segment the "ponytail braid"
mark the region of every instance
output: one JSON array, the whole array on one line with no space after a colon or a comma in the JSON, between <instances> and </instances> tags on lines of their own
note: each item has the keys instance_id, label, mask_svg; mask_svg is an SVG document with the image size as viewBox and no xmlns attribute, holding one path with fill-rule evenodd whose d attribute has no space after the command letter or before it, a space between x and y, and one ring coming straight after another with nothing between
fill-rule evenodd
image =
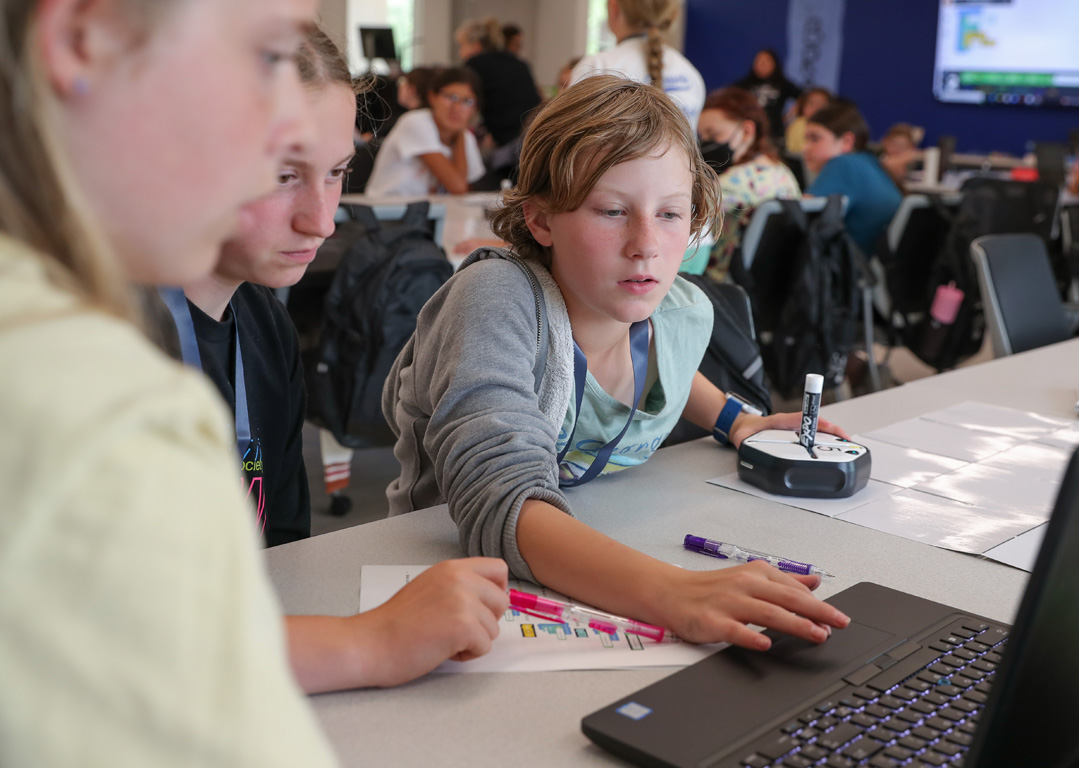
<instances>
[{"instance_id":1,"label":"ponytail braid","mask_svg":"<svg viewBox=\"0 0 1079 768\"><path fill-rule=\"evenodd\" d=\"M659 29L655 26L648 27L646 46L646 61L648 74L654 86L663 89L663 65L664 41Z\"/></svg>"}]
</instances>

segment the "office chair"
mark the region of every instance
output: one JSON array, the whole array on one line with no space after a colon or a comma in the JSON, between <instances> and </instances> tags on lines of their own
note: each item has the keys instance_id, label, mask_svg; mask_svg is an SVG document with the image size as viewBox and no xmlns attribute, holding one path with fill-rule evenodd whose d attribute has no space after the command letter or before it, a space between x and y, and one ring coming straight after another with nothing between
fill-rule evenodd
<instances>
[{"instance_id":1,"label":"office chair","mask_svg":"<svg viewBox=\"0 0 1079 768\"><path fill-rule=\"evenodd\" d=\"M1036 234L983 235L972 242L971 251L978 273L984 310L995 356L1002 357L1069 339L1074 333L1079 314L1074 306L1066 307L1062 302L1051 270L1048 252L1043 240Z\"/></svg>"},{"instance_id":2,"label":"office chair","mask_svg":"<svg viewBox=\"0 0 1079 768\"><path fill-rule=\"evenodd\" d=\"M908 325L912 315L924 311L931 286L932 267L945 242L956 210L962 198L962 193L954 193L934 198L924 194L911 194L904 197L886 231L883 246L869 261L878 279L874 292L874 305L880 315L894 328L901 329Z\"/></svg>"}]
</instances>

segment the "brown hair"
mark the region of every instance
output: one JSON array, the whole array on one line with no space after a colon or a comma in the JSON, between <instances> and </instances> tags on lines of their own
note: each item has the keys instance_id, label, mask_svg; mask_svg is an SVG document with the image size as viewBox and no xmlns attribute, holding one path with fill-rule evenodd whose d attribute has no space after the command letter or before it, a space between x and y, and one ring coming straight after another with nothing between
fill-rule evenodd
<instances>
[{"instance_id":1,"label":"brown hair","mask_svg":"<svg viewBox=\"0 0 1079 768\"><path fill-rule=\"evenodd\" d=\"M869 129L864 119L853 102L846 100L833 100L829 105L821 109L808 119L807 123L820 125L838 138L847 133L851 133L854 137L854 151L864 151L868 143L869 137Z\"/></svg>"},{"instance_id":2,"label":"brown hair","mask_svg":"<svg viewBox=\"0 0 1079 768\"><path fill-rule=\"evenodd\" d=\"M504 38L502 29L495 17L488 16L480 20L470 19L462 23L458 28L455 34L455 38L459 43L463 41L480 44L483 51L492 51L504 48Z\"/></svg>"},{"instance_id":3,"label":"brown hair","mask_svg":"<svg viewBox=\"0 0 1079 768\"><path fill-rule=\"evenodd\" d=\"M451 67L436 70L427 83L428 94L437 94L448 85L461 84L469 85L477 102L477 107L481 106L482 89L480 80L474 71L467 67ZM424 100L429 101L429 98Z\"/></svg>"},{"instance_id":4,"label":"brown hair","mask_svg":"<svg viewBox=\"0 0 1079 768\"><path fill-rule=\"evenodd\" d=\"M648 73L652 83L662 88L663 80L663 56L664 46L663 33L667 32L677 15L679 5L672 0L615 0L627 25L633 29L647 32L646 51L646 61Z\"/></svg>"},{"instance_id":5,"label":"brown hair","mask_svg":"<svg viewBox=\"0 0 1079 768\"><path fill-rule=\"evenodd\" d=\"M523 210L526 203L537 201L548 214L577 210L602 176L615 165L674 146L685 151L693 180L691 233L695 240L713 227L719 210L719 178L702 158L696 136L680 108L657 88L613 75L593 75L569 87L540 110L523 138L518 184L504 194L502 206L493 213L492 230L523 256L535 258L549 268L551 253L531 236Z\"/></svg>"},{"instance_id":6,"label":"brown hair","mask_svg":"<svg viewBox=\"0 0 1079 768\"><path fill-rule=\"evenodd\" d=\"M755 97L747 91L738 87L730 87L713 91L705 100L702 111L712 109L722 112L728 119L738 122L749 120L755 125L755 138L740 161L733 163L733 165L751 161L762 154L774 160L778 160L778 156L770 138L770 123L766 114Z\"/></svg>"},{"instance_id":7,"label":"brown hair","mask_svg":"<svg viewBox=\"0 0 1079 768\"><path fill-rule=\"evenodd\" d=\"M352 89L359 94L369 87L369 79L353 79L345 56L329 36L316 26L312 25L307 28L304 39L297 53L297 66L301 83L308 88L319 88L332 83L342 84Z\"/></svg>"},{"instance_id":8,"label":"brown hair","mask_svg":"<svg viewBox=\"0 0 1079 768\"><path fill-rule=\"evenodd\" d=\"M813 87L802 92L796 101L795 110L796 116L804 116L804 111L809 98L814 95L820 95L824 96L826 102L825 106L830 103L833 97L831 92L827 89L822 87Z\"/></svg>"}]
</instances>

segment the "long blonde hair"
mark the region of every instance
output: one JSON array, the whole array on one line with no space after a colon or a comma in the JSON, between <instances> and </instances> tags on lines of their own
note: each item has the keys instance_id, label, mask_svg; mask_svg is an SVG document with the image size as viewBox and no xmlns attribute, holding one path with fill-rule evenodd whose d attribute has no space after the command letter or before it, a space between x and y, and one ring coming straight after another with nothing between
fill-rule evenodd
<instances>
[{"instance_id":1,"label":"long blonde hair","mask_svg":"<svg viewBox=\"0 0 1079 768\"><path fill-rule=\"evenodd\" d=\"M681 149L687 157L692 180L692 202L691 235L694 240L714 228L719 209L720 191L718 177L702 157L696 135L679 106L655 87L612 75L593 75L571 86L542 108L527 130L523 140L517 186L504 193L502 206L492 215L492 228L497 236L510 243L517 252L536 259L550 267L551 253L533 238L526 221L524 206L533 201L550 214L579 209L600 178L613 166L670 147Z\"/></svg>"},{"instance_id":2,"label":"long blonde hair","mask_svg":"<svg viewBox=\"0 0 1079 768\"><path fill-rule=\"evenodd\" d=\"M663 69L664 35L670 28L678 12L678 3L673 0L616 0L619 9L627 25L636 31L647 32L646 47L646 61L648 73L652 83L662 89L663 83Z\"/></svg>"},{"instance_id":3,"label":"long blonde hair","mask_svg":"<svg viewBox=\"0 0 1079 768\"><path fill-rule=\"evenodd\" d=\"M34 15L39 0L5 0L0 19L0 231L34 248L46 263L52 279L99 308L121 317L134 318L136 313L123 272L89 213L89 207L73 181L56 132L58 108L32 44L35 30ZM127 4L140 12L133 15L132 24L146 22L164 2L127 0Z\"/></svg>"}]
</instances>

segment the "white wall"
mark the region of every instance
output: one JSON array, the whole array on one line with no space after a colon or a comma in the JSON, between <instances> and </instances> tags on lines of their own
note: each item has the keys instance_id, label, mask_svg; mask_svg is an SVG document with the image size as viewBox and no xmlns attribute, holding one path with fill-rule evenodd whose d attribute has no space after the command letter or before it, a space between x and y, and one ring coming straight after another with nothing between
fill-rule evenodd
<instances>
[{"instance_id":1,"label":"white wall","mask_svg":"<svg viewBox=\"0 0 1079 768\"><path fill-rule=\"evenodd\" d=\"M557 84L559 70L572 58L584 54L587 40L587 0L542 0L538 4L535 55L532 61L533 73L539 87L544 88Z\"/></svg>"},{"instance_id":2,"label":"white wall","mask_svg":"<svg viewBox=\"0 0 1079 768\"><path fill-rule=\"evenodd\" d=\"M455 47L452 42L452 26L453 8L451 0L415 0L415 10L414 27L416 40L414 48L414 65L437 65L451 63L456 55Z\"/></svg>"}]
</instances>

